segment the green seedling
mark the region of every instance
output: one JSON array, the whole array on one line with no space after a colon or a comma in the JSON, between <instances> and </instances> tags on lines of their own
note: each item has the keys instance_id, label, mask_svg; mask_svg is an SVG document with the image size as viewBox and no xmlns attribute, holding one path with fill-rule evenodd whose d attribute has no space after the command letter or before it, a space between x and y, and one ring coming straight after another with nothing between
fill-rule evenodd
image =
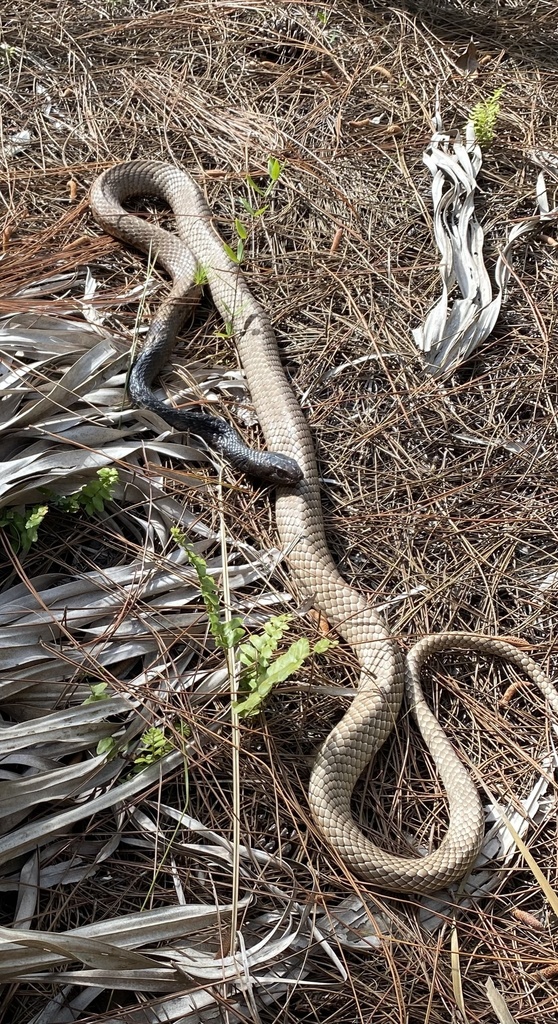
<instances>
[{"instance_id":1,"label":"green seedling","mask_svg":"<svg viewBox=\"0 0 558 1024\"><path fill-rule=\"evenodd\" d=\"M476 104L471 111L470 118L473 124L476 140L481 147L490 145L494 138L496 125L500 110L500 98L505 88L501 87L494 91L491 97Z\"/></svg>"},{"instance_id":2,"label":"green seedling","mask_svg":"<svg viewBox=\"0 0 558 1024\"><path fill-rule=\"evenodd\" d=\"M265 624L261 633L248 635L239 616L234 616L227 620L223 615L220 597L214 579L207 573L207 562L195 552L180 529L176 527L171 530L174 540L182 547L197 575L203 600L207 611L210 631L218 647L224 650L234 650L242 667L240 674L240 690L232 708L239 717L250 717L259 713L268 695L277 684L286 680L299 670L306 660L316 654L321 654L336 645L338 641L322 638L312 645L305 636L294 642L283 652L279 652L280 642L293 617L286 614L271 617Z\"/></svg>"}]
</instances>

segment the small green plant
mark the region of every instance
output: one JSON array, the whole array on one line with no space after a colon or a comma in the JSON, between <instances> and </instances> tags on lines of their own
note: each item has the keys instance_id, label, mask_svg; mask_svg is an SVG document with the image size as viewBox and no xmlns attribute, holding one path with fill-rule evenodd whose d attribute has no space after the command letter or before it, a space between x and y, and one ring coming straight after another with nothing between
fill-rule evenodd
<instances>
[{"instance_id":1,"label":"small green plant","mask_svg":"<svg viewBox=\"0 0 558 1024\"><path fill-rule=\"evenodd\" d=\"M269 180L265 187L258 185L251 176L247 176L247 184L256 196L260 197L264 202L264 204L256 207L248 200L242 198L242 203L247 212L254 218L260 217L267 211L268 207L265 201L269 198L277 182L281 176L283 166L277 158L270 157L267 164L267 168Z\"/></svg>"},{"instance_id":2,"label":"small green plant","mask_svg":"<svg viewBox=\"0 0 558 1024\"><path fill-rule=\"evenodd\" d=\"M215 337L226 340L229 340L234 337L235 330L234 327L234 320L229 320L224 323L224 330L215 332Z\"/></svg>"},{"instance_id":3,"label":"small green plant","mask_svg":"<svg viewBox=\"0 0 558 1024\"><path fill-rule=\"evenodd\" d=\"M272 617L265 623L262 633L250 636L239 648L239 658L244 667L240 677L241 696L233 703L233 708L240 717L249 717L258 713L265 699L274 686L288 679L301 668L305 660L315 654L323 653L338 642L324 637L311 646L307 638L303 637L292 643L285 652L276 656L278 646L285 630L293 618L288 613Z\"/></svg>"},{"instance_id":4,"label":"small green plant","mask_svg":"<svg viewBox=\"0 0 558 1024\"><path fill-rule=\"evenodd\" d=\"M31 545L37 541L39 527L48 512L48 504L35 506L29 510L24 507L21 511L17 509L4 509L0 511L0 527L7 529L10 540L15 551L21 550L25 553L29 551Z\"/></svg>"},{"instance_id":5,"label":"small green plant","mask_svg":"<svg viewBox=\"0 0 558 1024\"><path fill-rule=\"evenodd\" d=\"M62 511L74 514L82 509L89 515L103 510L105 501L111 499L118 480L118 470L105 467L97 470L97 479L91 481L75 493L68 496L55 495L46 489L42 490L49 503ZM0 509L0 528L7 529L14 550L28 552L32 544L37 541L39 527L50 509L47 503L27 509L24 505L23 509Z\"/></svg>"},{"instance_id":6,"label":"small green plant","mask_svg":"<svg viewBox=\"0 0 558 1024\"><path fill-rule=\"evenodd\" d=\"M234 337L237 329L238 322L242 316L244 305L239 303L232 308L225 304L225 313L228 314L228 319L224 320L223 325L223 330L219 331L215 331L215 337L227 341Z\"/></svg>"},{"instance_id":7,"label":"small green plant","mask_svg":"<svg viewBox=\"0 0 558 1024\"><path fill-rule=\"evenodd\" d=\"M96 471L97 478L84 485L80 490L68 496L59 497L54 501L61 510L74 514L82 509L89 515L103 511L105 502L112 498L118 479L118 472L115 468L103 467Z\"/></svg>"},{"instance_id":8,"label":"small green plant","mask_svg":"<svg viewBox=\"0 0 558 1024\"><path fill-rule=\"evenodd\" d=\"M246 211L251 217L256 218L260 217L269 209L267 204L260 206L253 206L250 201L243 197L239 198ZM263 195L263 190L259 188L253 180L249 176L247 180L251 188L258 191Z\"/></svg>"},{"instance_id":9,"label":"small green plant","mask_svg":"<svg viewBox=\"0 0 558 1024\"><path fill-rule=\"evenodd\" d=\"M240 617L234 617L228 621L221 621L221 613L219 597L215 582L207 571L207 564L202 556L198 555L189 544L183 532L177 527L171 527L171 534L176 543L182 547L197 575L203 600L207 611L211 632L218 646L224 650L234 647L245 634Z\"/></svg>"},{"instance_id":10,"label":"small green plant","mask_svg":"<svg viewBox=\"0 0 558 1024\"><path fill-rule=\"evenodd\" d=\"M158 727L151 727L142 734L140 743L139 752L134 761L134 771L136 774L155 763L175 749L174 744L165 735L163 730Z\"/></svg>"},{"instance_id":11,"label":"small green plant","mask_svg":"<svg viewBox=\"0 0 558 1024\"><path fill-rule=\"evenodd\" d=\"M288 614L273 616L266 622L261 633L247 636L241 618L235 615L228 621L222 618L219 596L214 580L208 574L206 561L191 548L183 532L177 526L170 530L174 540L182 547L197 575L208 617L210 630L218 646L225 650L238 648L238 657L243 668L240 674L240 692L232 707L239 717L251 717L259 712L266 698L275 685L286 680L301 668L305 660L315 654L321 654L338 643L334 640L324 637L312 645L305 636L292 643L286 651L278 654L279 644L293 617Z\"/></svg>"},{"instance_id":12,"label":"small green plant","mask_svg":"<svg viewBox=\"0 0 558 1024\"><path fill-rule=\"evenodd\" d=\"M268 163L268 172L270 179L270 184L267 190L269 193L280 177L283 169L280 161L276 158L269 158Z\"/></svg>"},{"instance_id":13,"label":"small green plant","mask_svg":"<svg viewBox=\"0 0 558 1024\"><path fill-rule=\"evenodd\" d=\"M269 181L265 187L258 185L251 176L247 176L247 183L253 192L264 200L263 205L255 205L247 199L241 198L242 205L253 220L263 215L268 210L268 205L265 201L270 195L282 172L282 165L277 158L269 157L267 166ZM237 236L236 250L227 243L223 243L224 249L229 258L238 265L242 262L245 250L245 243L248 237L248 228L241 219L235 218L234 224Z\"/></svg>"},{"instance_id":14,"label":"small green plant","mask_svg":"<svg viewBox=\"0 0 558 1024\"><path fill-rule=\"evenodd\" d=\"M494 138L496 124L500 111L500 101L504 88L500 87L488 98L480 102L474 106L470 114L470 119L473 124L476 140L481 147L490 145Z\"/></svg>"},{"instance_id":15,"label":"small green plant","mask_svg":"<svg viewBox=\"0 0 558 1024\"><path fill-rule=\"evenodd\" d=\"M244 253L244 245L248 235L247 229L243 222L239 218L235 218L235 227L238 237L236 250L235 250L225 242L223 243L225 251L229 257L234 263L239 264L241 263Z\"/></svg>"},{"instance_id":16,"label":"small green plant","mask_svg":"<svg viewBox=\"0 0 558 1024\"><path fill-rule=\"evenodd\" d=\"M83 701L84 706L99 702L110 698L110 694L108 690L108 684L104 681L99 683L94 683L90 684L90 696Z\"/></svg>"},{"instance_id":17,"label":"small green plant","mask_svg":"<svg viewBox=\"0 0 558 1024\"><path fill-rule=\"evenodd\" d=\"M322 27L326 27L328 23L330 15L330 12L326 10L318 10L316 16Z\"/></svg>"},{"instance_id":18,"label":"small green plant","mask_svg":"<svg viewBox=\"0 0 558 1024\"><path fill-rule=\"evenodd\" d=\"M101 739L98 743L96 749L97 756L106 756L109 760L118 753L118 743L112 736L108 736Z\"/></svg>"},{"instance_id":19,"label":"small green plant","mask_svg":"<svg viewBox=\"0 0 558 1024\"><path fill-rule=\"evenodd\" d=\"M198 264L195 271L194 276L193 283L197 286L205 286L208 282L208 276L206 268L199 264Z\"/></svg>"}]
</instances>

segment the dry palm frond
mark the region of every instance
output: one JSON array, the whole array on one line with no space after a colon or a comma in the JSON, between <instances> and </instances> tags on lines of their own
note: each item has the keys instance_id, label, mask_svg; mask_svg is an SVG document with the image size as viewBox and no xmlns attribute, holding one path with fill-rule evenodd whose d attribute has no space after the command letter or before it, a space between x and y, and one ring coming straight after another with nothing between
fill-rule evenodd
<instances>
[{"instance_id":1,"label":"dry palm frond","mask_svg":"<svg viewBox=\"0 0 558 1024\"><path fill-rule=\"evenodd\" d=\"M433 177L432 185L434 232L441 259L442 296L429 312L423 324L412 332L416 345L425 357L427 367L436 375L453 371L473 353L491 334L497 322L510 278L510 256L519 238L529 237L558 221L558 207L550 211L543 173L538 176L537 195L539 213L520 221L510 231L505 245L496 263L494 274L497 291L496 297L483 259L484 233L475 215L475 194L482 165L481 148L477 140L473 120L467 123L465 145L458 132L453 142L444 131L439 105L433 120L435 132L423 159ZM532 159L552 172L551 154L534 153ZM451 292L458 285L461 297L450 301Z\"/></svg>"}]
</instances>

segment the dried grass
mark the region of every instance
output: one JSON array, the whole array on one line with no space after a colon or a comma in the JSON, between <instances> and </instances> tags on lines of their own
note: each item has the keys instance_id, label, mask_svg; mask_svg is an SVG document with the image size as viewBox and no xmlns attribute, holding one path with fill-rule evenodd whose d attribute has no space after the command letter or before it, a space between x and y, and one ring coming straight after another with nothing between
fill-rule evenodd
<instances>
[{"instance_id":1,"label":"dried grass","mask_svg":"<svg viewBox=\"0 0 558 1024\"><path fill-rule=\"evenodd\" d=\"M30 131L31 143L5 161L5 241L0 310L62 313L81 309L85 266L90 266L112 300L145 280L144 260L100 236L87 213L87 189L94 175L115 161L139 156L181 161L199 177L226 238L247 194L246 175L263 175L271 154L285 166L266 215L254 223L245 261L251 285L270 310L295 387L303 397L323 469L325 514L331 545L346 578L388 607L389 623L404 645L426 632L463 629L522 638L543 665L556 666L558 361L555 246L536 240L516 260L508 302L490 342L442 385L425 374L409 334L437 295L437 259L430 234L428 177L421 164L437 84L448 124L463 126L467 110L502 84L505 88L496 142L484 156L481 213L493 256L509 222L532 212L536 172L523 159L529 147L556 149L555 4L517 2L495 12L493 2L382 5L100 0L100 4L14 1L3 23L3 146L18 132ZM497 888L469 905L444 906L443 927L428 934L420 925L413 901L368 894L386 925L377 949L336 949L348 972L344 983L318 945L307 948L305 981L268 1005L256 993L249 1019L315 1022L444 1022L464 1009L468 1021L493 1021L486 981L492 978L518 1024L555 1020L556 933L551 909L520 857L499 873ZM340 698L288 687L272 699L264 719L242 731L242 840L290 866L250 875L260 912L275 912L284 899L331 914L345 898L366 890L345 873L310 826L304 797L312 752L339 713ZM520 689L502 704L510 669L458 657L434 665L428 684L433 705L478 778L504 801L529 794L553 734L538 695ZM174 901L176 870L188 900L230 901L230 873L208 875L181 850L174 866L143 844L145 821L126 813L118 820L125 840L92 876L41 890L33 927L55 932ZM355 812L392 846L431 843L443 829L444 806L434 774L411 725L405 719L371 771L373 787L356 793ZM225 838L231 836L231 754L226 731L218 732L213 695L192 700L182 693L160 710L170 720L175 700L192 729L188 813ZM103 534L88 526L86 535L46 534L22 569L6 554L1 571L5 587L41 572L90 571L98 566ZM226 497L229 543L274 544L269 498L242 483ZM118 990L59 1020L126 1021L187 1018L153 1016L166 997ZM209 532L219 528L219 507L200 470L197 488L182 486L179 463L168 459L156 476ZM0 1003L4 1021L19 1024L45 1009L50 985L30 980L4 988ZM551 800L528 836L531 854L556 886L556 822ZM91 831L96 844L114 834L115 817L107 812L64 838L64 858L91 856L82 844ZM216 338L210 313L209 327L196 333L196 361L235 366L235 356ZM306 681L351 684L351 655L341 649ZM136 316L136 301L117 309L104 324L130 336ZM143 553L123 530L110 540L117 565ZM479 69L465 76L454 63L474 33ZM181 625L171 622L154 640L161 656L181 639ZM265 589L249 587L243 600L254 616L265 611ZM14 295L44 278L73 274L24 297ZM145 298L145 321L159 300L156 288ZM2 924L10 924L15 904L6 901ZM126 694L127 675L119 675L119 693ZM177 794L165 783L165 805ZM169 387L184 386L178 370ZM69 650L81 639L69 632Z\"/></svg>"}]
</instances>

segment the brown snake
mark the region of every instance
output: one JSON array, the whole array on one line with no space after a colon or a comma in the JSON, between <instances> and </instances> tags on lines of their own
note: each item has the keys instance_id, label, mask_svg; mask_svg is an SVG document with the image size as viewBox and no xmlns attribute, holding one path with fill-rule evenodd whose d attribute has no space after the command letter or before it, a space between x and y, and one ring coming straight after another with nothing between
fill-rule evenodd
<instances>
[{"instance_id":1,"label":"brown snake","mask_svg":"<svg viewBox=\"0 0 558 1024\"><path fill-rule=\"evenodd\" d=\"M463 876L476 857L483 838L484 816L476 788L424 699L419 680L421 665L434 652L457 648L501 657L513 663L539 687L558 716L558 696L551 682L527 654L503 641L462 633L448 633L425 637L404 658L383 620L361 593L348 585L340 575L330 553L325 536L314 447L307 422L283 371L274 333L266 313L252 295L240 270L227 256L200 188L186 173L169 164L138 161L115 166L98 177L91 190L91 208L96 219L109 233L146 252L164 267L173 279L173 288L157 314L138 363L142 372L130 391L134 400L152 407L180 430L183 414L160 403L151 390L151 381L168 357L184 312L184 298L191 287L197 266L202 268L217 308L232 331L269 452L275 453L279 476L264 470L264 478L289 484L277 487L276 524L295 582L355 651L361 667L360 683L348 711L326 739L314 764L309 787L309 803L315 820L330 843L355 872L379 886L396 892L432 892ZM427 855L410 858L390 854L365 837L351 817L350 800L357 779L395 726L404 692L448 794L449 827L439 847ZM162 197L174 210L179 238L123 210L122 201L137 195ZM218 427L204 433L197 419L186 426L212 441L214 430L218 449L223 450ZM248 471L259 476L258 467L248 466Z\"/></svg>"}]
</instances>

